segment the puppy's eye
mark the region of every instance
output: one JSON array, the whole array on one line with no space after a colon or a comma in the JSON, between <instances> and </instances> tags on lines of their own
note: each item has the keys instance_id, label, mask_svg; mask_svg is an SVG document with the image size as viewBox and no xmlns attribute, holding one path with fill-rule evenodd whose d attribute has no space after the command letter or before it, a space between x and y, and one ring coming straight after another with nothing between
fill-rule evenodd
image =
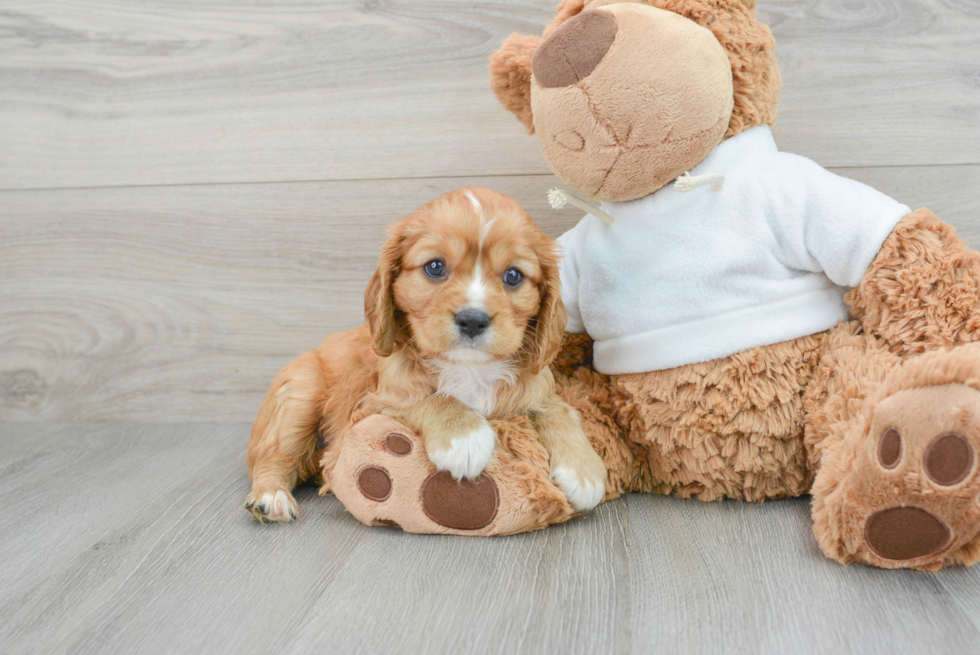
<instances>
[{"instance_id":1,"label":"puppy's eye","mask_svg":"<svg viewBox=\"0 0 980 655\"><path fill-rule=\"evenodd\" d=\"M432 260L424 265L424 270L427 276L434 279L439 279L445 277L446 273L444 261L438 260Z\"/></svg>"},{"instance_id":2,"label":"puppy's eye","mask_svg":"<svg viewBox=\"0 0 980 655\"><path fill-rule=\"evenodd\" d=\"M524 276L522 272L515 268L510 268L505 273L503 277L503 281L505 285L512 288L516 288L522 283Z\"/></svg>"}]
</instances>

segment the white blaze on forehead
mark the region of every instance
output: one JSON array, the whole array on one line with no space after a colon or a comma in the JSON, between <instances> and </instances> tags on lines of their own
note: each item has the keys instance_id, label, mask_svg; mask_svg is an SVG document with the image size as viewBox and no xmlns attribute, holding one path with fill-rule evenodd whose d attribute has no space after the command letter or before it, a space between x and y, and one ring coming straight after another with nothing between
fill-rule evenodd
<instances>
[{"instance_id":1,"label":"white blaze on forehead","mask_svg":"<svg viewBox=\"0 0 980 655\"><path fill-rule=\"evenodd\" d=\"M468 190L464 191L464 193L469 200L475 212L482 215L482 207L478 200L472 192Z\"/></svg>"},{"instance_id":2,"label":"white blaze on forehead","mask_svg":"<svg viewBox=\"0 0 980 655\"><path fill-rule=\"evenodd\" d=\"M481 255L485 239L495 223L496 219L492 219L488 221L481 217L481 230L479 238L479 251Z\"/></svg>"},{"instance_id":3,"label":"white blaze on forehead","mask_svg":"<svg viewBox=\"0 0 980 655\"><path fill-rule=\"evenodd\" d=\"M473 275L467 290L467 307L474 309L486 311L486 302L487 288L483 278L481 262L484 241L496 220L487 218L479 201L471 191L467 190L463 192L469 200L475 212L479 213L480 221L480 230L478 240L478 249L477 260Z\"/></svg>"},{"instance_id":4,"label":"white blaze on forehead","mask_svg":"<svg viewBox=\"0 0 980 655\"><path fill-rule=\"evenodd\" d=\"M467 290L467 307L485 311L486 294L487 290L483 280L482 268L479 261L474 270L474 272Z\"/></svg>"}]
</instances>

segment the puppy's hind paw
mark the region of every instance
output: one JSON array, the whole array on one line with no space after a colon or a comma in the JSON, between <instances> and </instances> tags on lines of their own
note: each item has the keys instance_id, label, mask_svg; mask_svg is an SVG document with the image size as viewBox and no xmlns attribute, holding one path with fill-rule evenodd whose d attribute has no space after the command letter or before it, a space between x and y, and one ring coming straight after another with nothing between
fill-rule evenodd
<instances>
[{"instance_id":1,"label":"puppy's hind paw","mask_svg":"<svg viewBox=\"0 0 980 655\"><path fill-rule=\"evenodd\" d=\"M571 506L578 511L584 511L591 510L599 504L605 495L605 483L604 479L586 475L581 475L573 468L563 465L558 465L551 472L552 481L562 490Z\"/></svg>"},{"instance_id":2,"label":"puppy's hind paw","mask_svg":"<svg viewBox=\"0 0 980 655\"><path fill-rule=\"evenodd\" d=\"M497 436L495 430L484 418L481 424L476 428L469 432L453 438L449 448L435 448L428 452L429 457L439 470L449 472L452 477L458 480L465 479L475 480L483 471L491 460L496 443Z\"/></svg>"},{"instance_id":3,"label":"puppy's hind paw","mask_svg":"<svg viewBox=\"0 0 980 655\"><path fill-rule=\"evenodd\" d=\"M297 504L290 492L284 489L261 491L253 490L246 499L245 507L255 519L261 522L269 521L287 523L296 519L298 514Z\"/></svg>"}]
</instances>

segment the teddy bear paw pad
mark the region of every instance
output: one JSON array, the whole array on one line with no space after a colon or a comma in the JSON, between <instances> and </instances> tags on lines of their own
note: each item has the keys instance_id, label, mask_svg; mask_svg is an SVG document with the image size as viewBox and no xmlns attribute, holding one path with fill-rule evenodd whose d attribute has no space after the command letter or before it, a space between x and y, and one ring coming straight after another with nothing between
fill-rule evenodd
<instances>
[{"instance_id":1,"label":"teddy bear paw pad","mask_svg":"<svg viewBox=\"0 0 980 655\"><path fill-rule=\"evenodd\" d=\"M390 476L384 468L377 466L367 466L360 471L357 478L357 484L358 488L364 497L370 500L378 502L383 502L390 497L392 488L392 481Z\"/></svg>"},{"instance_id":2,"label":"teddy bear paw pad","mask_svg":"<svg viewBox=\"0 0 980 655\"><path fill-rule=\"evenodd\" d=\"M424 443L420 437L392 418L371 417L354 427L345 440L333 473L333 491L357 519L369 525L395 527L410 532L470 532L488 528L496 518L500 502L499 489L489 473L482 473L473 480L456 480L448 472L439 472L428 458Z\"/></svg>"},{"instance_id":3,"label":"teddy bear paw pad","mask_svg":"<svg viewBox=\"0 0 980 655\"><path fill-rule=\"evenodd\" d=\"M395 419L376 414L353 426L340 442L340 451L328 477L331 481L330 488L355 518L369 526L391 526L413 533L443 533L477 535L508 534L542 527L546 524L567 519L572 514L559 489L548 481L546 467L531 468L516 460L514 454L498 443L486 470L472 479L456 479L448 472L440 470L430 461L422 438Z\"/></svg>"},{"instance_id":4,"label":"teddy bear paw pad","mask_svg":"<svg viewBox=\"0 0 980 655\"><path fill-rule=\"evenodd\" d=\"M447 472L436 472L426 479L421 491L421 496L423 511L434 522L447 528L459 530L478 530L491 524L496 516L500 501L498 489L492 478L483 473L475 480L455 480Z\"/></svg>"},{"instance_id":5,"label":"teddy bear paw pad","mask_svg":"<svg viewBox=\"0 0 980 655\"><path fill-rule=\"evenodd\" d=\"M949 542L951 534L947 524L926 510L916 507L904 506L885 509L874 513L866 523L866 540L870 546L879 556L892 560L910 560L931 555L943 549Z\"/></svg>"}]
</instances>

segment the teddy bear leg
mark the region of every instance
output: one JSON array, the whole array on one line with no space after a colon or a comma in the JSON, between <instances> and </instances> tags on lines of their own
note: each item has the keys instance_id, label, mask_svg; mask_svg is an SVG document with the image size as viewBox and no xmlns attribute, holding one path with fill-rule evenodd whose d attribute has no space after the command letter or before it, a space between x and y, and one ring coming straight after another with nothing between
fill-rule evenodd
<instances>
[{"instance_id":1,"label":"teddy bear leg","mask_svg":"<svg viewBox=\"0 0 980 655\"><path fill-rule=\"evenodd\" d=\"M873 337L851 334L853 343L865 339L865 345L852 343L849 351L829 352L827 366L834 374L821 380L819 371L815 388L822 389L826 411L808 415L808 441L819 445L812 454L819 467L812 490L814 533L824 554L841 563L862 563L878 567L935 570L951 564L969 565L980 559L980 380L980 344L965 345L946 352L931 352L903 362Z\"/></svg>"},{"instance_id":2,"label":"teddy bear leg","mask_svg":"<svg viewBox=\"0 0 980 655\"><path fill-rule=\"evenodd\" d=\"M662 371L612 376L613 389L623 394L616 413L629 441L645 450L651 486L640 490L710 501L728 498L752 501L798 496L807 493L812 482L804 442L804 392L812 378L826 334L822 333L754 349L724 358Z\"/></svg>"},{"instance_id":3,"label":"teddy bear leg","mask_svg":"<svg viewBox=\"0 0 980 655\"><path fill-rule=\"evenodd\" d=\"M536 530L571 518L574 513L561 491L549 479L548 456L526 418L490 422L498 432L498 443L491 462L477 480L457 482L447 473L437 471L426 455L424 444L419 435L395 419L381 415L373 415L352 426L323 457L324 479L321 495L331 490L355 518L368 525L398 527L407 532L491 536Z\"/></svg>"}]
</instances>

